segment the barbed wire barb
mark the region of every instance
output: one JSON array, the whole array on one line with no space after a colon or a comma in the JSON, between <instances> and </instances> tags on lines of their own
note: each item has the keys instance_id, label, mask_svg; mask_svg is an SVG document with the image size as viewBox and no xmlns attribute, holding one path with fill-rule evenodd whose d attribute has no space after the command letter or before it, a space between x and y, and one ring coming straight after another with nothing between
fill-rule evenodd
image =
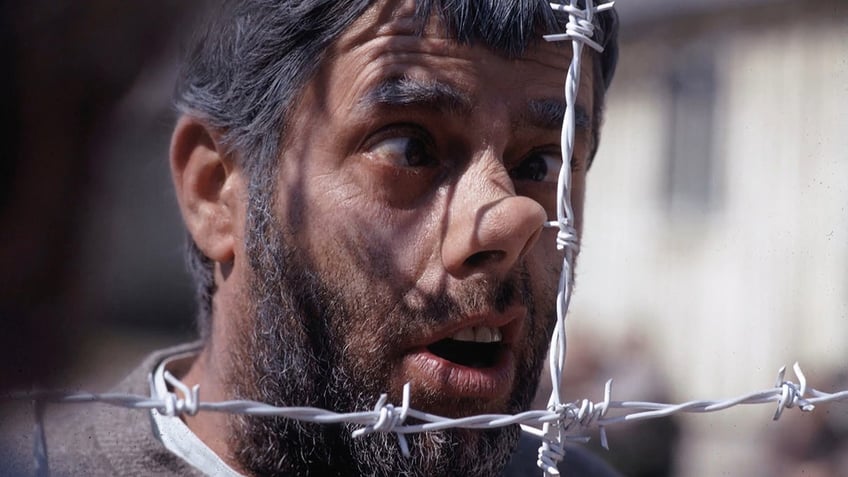
<instances>
[{"instance_id":1,"label":"barbed wire barb","mask_svg":"<svg viewBox=\"0 0 848 477\"><path fill-rule=\"evenodd\" d=\"M173 416L180 414L186 414L193 417L198 412L199 396L199 385L194 385L191 389L174 376L168 371L164 371L164 380L183 394L182 400L174 393L168 393L165 402L166 405L164 409L159 409L164 415Z\"/></svg>"},{"instance_id":2,"label":"barbed wire barb","mask_svg":"<svg viewBox=\"0 0 848 477\"><path fill-rule=\"evenodd\" d=\"M799 381L799 385L785 380L784 379L786 367L781 367L778 373L776 387L780 389L780 398L778 402L778 406L773 417L774 421L778 421L784 410L797 406L803 411L807 412L811 412L815 406L804 398L806 393L807 385L806 378L800 367L799 363L795 362L793 366L793 370Z\"/></svg>"},{"instance_id":3,"label":"barbed wire barb","mask_svg":"<svg viewBox=\"0 0 848 477\"><path fill-rule=\"evenodd\" d=\"M399 413L392 404L385 404L388 398L387 394L382 393L373 411L378 414L376 422L353 431L352 437L359 437L376 432L394 432L395 428L403 424L409 412L411 396L411 387L410 383L406 383L403 388L403 400ZM407 440L404 434L400 432L395 432L402 453L406 458L411 456Z\"/></svg>"}]
</instances>

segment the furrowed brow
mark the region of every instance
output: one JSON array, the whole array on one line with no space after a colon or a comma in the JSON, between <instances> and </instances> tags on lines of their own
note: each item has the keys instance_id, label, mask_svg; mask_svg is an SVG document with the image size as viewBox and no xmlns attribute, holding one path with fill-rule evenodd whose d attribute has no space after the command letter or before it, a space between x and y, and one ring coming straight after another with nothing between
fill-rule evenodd
<instances>
[{"instance_id":1,"label":"furrowed brow","mask_svg":"<svg viewBox=\"0 0 848 477\"><path fill-rule=\"evenodd\" d=\"M524 115L521 119L527 124L541 129L558 130L562 128L563 120L566 109L566 105L565 101L556 99L531 100ZM575 117L577 129L591 129L591 117L585 109L578 104L575 109Z\"/></svg>"},{"instance_id":2,"label":"furrowed brow","mask_svg":"<svg viewBox=\"0 0 848 477\"><path fill-rule=\"evenodd\" d=\"M416 107L428 109L447 114L469 115L472 109L472 102L469 96L450 85L436 81L425 82L406 77L388 78L377 85L365 94L358 103L360 107L368 108L378 105L392 107Z\"/></svg>"}]
</instances>

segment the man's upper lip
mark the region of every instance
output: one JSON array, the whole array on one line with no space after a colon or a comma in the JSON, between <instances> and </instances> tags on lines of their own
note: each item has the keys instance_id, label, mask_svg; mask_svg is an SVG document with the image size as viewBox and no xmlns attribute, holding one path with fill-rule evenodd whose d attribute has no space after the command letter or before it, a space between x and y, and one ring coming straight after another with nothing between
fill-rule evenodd
<instances>
[{"instance_id":1,"label":"man's upper lip","mask_svg":"<svg viewBox=\"0 0 848 477\"><path fill-rule=\"evenodd\" d=\"M490 311L479 312L464 316L460 319L451 321L451 323L427 333L413 348L430 345L443 339L449 338L461 330L466 328L484 326L501 329L502 335L502 344L511 344L516 340L527 314L526 309L522 306L510 306L502 312Z\"/></svg>"}]
</instances>

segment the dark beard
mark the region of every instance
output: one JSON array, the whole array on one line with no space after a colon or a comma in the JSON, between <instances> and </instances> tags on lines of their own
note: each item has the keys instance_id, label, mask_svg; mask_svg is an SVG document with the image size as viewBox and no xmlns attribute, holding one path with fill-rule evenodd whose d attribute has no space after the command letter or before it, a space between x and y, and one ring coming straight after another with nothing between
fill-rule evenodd
<instances>
[{"instance_id":1,"label":"dark beard","mask_svg":"<svg viewBox=\"0 0 848 477\"><path fill-rule=\"evenodd\" d=\"M246 299L253 307L252 328L239 333L228 379L237 399L249 399L280 406L308 406L341 412L372 410L380 393L393 391L388 389L389 363L379 361L379 352L368 366L351 359L345 351L345 333L365 332L352 324L366 319L373 304L358 303L352 292L333 288L297 248L286 243L285 232L272 219L255 216L247 241L247 251L253 272ZM252 475L499 475L517 445L520 432L518 425L485 431L456 429L407 435L411 457L403 457L394 434L376 433L358 438L350 437L356 425L314 425L284 418L233 416L230 439L236 461ZM413 309L406 305L393 305L390 315L407 319L393 320L393 326L460 313L487 303L499 310L520 299L535 317L528 278L524 275L504 283L483 284L452 299L445 296L427 298L426 303ZM517 382L507 405L509 414L527 410L536 388L551 325L530 326L529 347L517 370ZM420 403L438 402L439 396L428 396L425 389L413 389L413 400L421 397ZM461 402L449 402L461 412L475 410ZM392 339L379 325L371 332ZM375 277L392 276L384 270L371 270ZM338 276L351 280L356 276L339 269ZM399 405L400 398L392 392L392 403ZM398 336L410 336L399 329Z\"/></svg>"}]
</instances>

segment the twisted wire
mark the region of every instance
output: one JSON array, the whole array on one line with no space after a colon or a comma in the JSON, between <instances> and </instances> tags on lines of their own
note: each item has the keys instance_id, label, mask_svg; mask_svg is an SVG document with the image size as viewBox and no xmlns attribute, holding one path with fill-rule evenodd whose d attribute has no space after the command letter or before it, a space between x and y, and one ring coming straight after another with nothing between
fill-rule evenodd
<instances>
[{"instance_id":1,"label":"twisted wire","mask_svg":"<svg viewBox=\"0 0 848 477\"><path fill-rule=\"evenodd\" d=\"M490 429L519 424L542 424L553 421L561 421L565 432L573 436L589 430L627 422L647 420L683 413L704 413L717 412L741 405L775 403L779 411L796 407L803 412L812 412L818 404L848 401L848 390L831 393L815 389L808 389L800 366L796 363L792 368L799 379L798 383L784 379L785 368L781 368L777 383L774 387L723 400L697 400L676 404L640 401L612 401L612 379L606 382L603 400L596 402L584 399L562 404L556 410L532 410L512 415L504 414L489 414L455 418L449 418L416 410L409 407L411 389L408 383L404 388L403 404L399 407L388 403L386 395L381 395L372 411L340 413L313 407L279 407L255 401L241 400L210 402L198 401L187 403L192 397L180 396L174 391L158 397L121 393L104 393L45 391L19 392L3 395L0 399L32 401L36 407L41 409L48 404L86 404L99 403L127 409L150 410L154 409L163 414L174 408L176 415L198 412L216 412L260 416L277 416L313 423L331 424L348 423L363 426L353 432L356 437L378 432L409 434L453 428ZM605 417L610 410L625 410L620 416ZM404 424L409 416L423 422L417 424ZM524 428L526 432L539 436L542 430ZM772 419L777 420L783 415L776 412Z\"/></svg>"},{"instance_id":2,"label":"twisted wire","mask_svg":"<svg viewBox=\"0 0 848 477\"><path fill-rule=\"evenodd\" d=\"M551 375L552 389L547 408L554 411L562 404L560 395L562 372L565 364L566 344L565 317L569 308L572 291L574 261L579 251L579 236L575 226L575 218L570 196L571 186L571 166L573 159L576 124L576 106L581 74L583 46L587 45L600 53L604 48L592 39L594 35L594 14L602 9L612 8L613 2L595 6L593 0L585 0L585 8L579 8L577 0L571 0L566 4L550 3L551 9L569 14L564 33L543 36L547 42L571 40L572 56L565 81L564 90L566 107L560 139L562 163L557 182L557 220L545 225L558 228L556 243L558 250L564 252L556 302L557 318L549 350L549 367ZM562 446L565 436L561 421L544 423L542 441L537 464L547 477L560 475L557 466L564 456Z\"/></svg>"},{"instance_id":3,"label":"twisted wire","mask_svg":"<svg viewBox=\"0 0 848 477\"><path fill-rule=\"evenodd\" d=\"M155 409L164 414L170 412L176 415L200 412L217 412L258 416L278 416L305 422L324 424L348 423L360 426L351 433L355 438L379 432L396 434L402 454L409 456L410 451L405 435L452 428L491 429L520 424L524 432L543 438L547 431L534 426L557 422L562 439L545 441L539 451L539 465L555 467L565 452L564 445L566 441L586 442L590 431L599 430L602 445L609 447L604 429L618 424L648 420L684 413L705 413L718 412L741 405L776 403L774 420L778 420L786 409L798 408L801 412L812 412L818 404L848 401L848 390L830 393L808 388L804 374L796 362L793 368L799 382L784 379L785 367L779 370L777 382L774 387L723 400L698 400L675 404L651 402L612 400L612 380L606 382L603 400L598 402L584 399L560 405L552 410L533 410L513 415L501 414L478 415L460 418L449 418L411 409L409 405L411 393L409 383L405 386L402 406L395 406L387 402L387 396L382 394L371 411L340 413L312 407L278 407L254 401L236 401L204 402L199 400L195 387L186 394L187 387L181 383L174 385L175 391L156 397L120 393L54 392L21 392L4 395L1 399L32 401L35 410L34 453L37 476L49 475L44 437L43 411L47 404L84 404L99 403L128 409L147 410ZM405 424L408 417L416 419L421 423ZM606 417L613 410L621 411L619 415Z\"/></svg>"},{"instance_id":4,"label":"twisted wire","mask_svg":"<svg viewBox=\"0 0 848 477\"><path fill-rule=\"evenodd\" d=\"M255 401L241 400L211 402L197 401L191 404L185 402L188 398L172 393L159 397L154 397L124 393L104 393L45 391L17 392L0 396L0 400L32 401L39 410L48 404L104 404L127 409L150 410L154 409L163 414L174 408L176 415L194 412L217 412L261 416L279 416L307 422L329 424L348 423L362 426L359 436L374 432L409 434L452 428L489 429L518 424L541 424L552 421L563 421L563 429L572 435L592 429L628 422L652 419L683 413L704 413L717 412L741 405L775 403L779 411L798 407L802 412L812 412L818 404L848 401L848 389L831 393L811 388L799 383L806 378L797 362L792 368L799 379L798 383L783 379L784 367L779 372L779 380L774 387L723 400L698 400L675 404L641 401L612 401L612 379L606 383L603 400L595 402L585 398L561 405L555 410L532 410L513 415L503 414L478 415L460 418L449 418L409 408L410 384L404 387L404 403L400 406L392 406L382 394L373 410L347 413L340 413L312 407L278 407ZM605 417L610 410L629 411L613 417ZM418 424L404 424L409 416L424 422ZM539 435L540 430L525 429L531 434ZM783 415L776 412L772 419L777 420Z\"/></svg>"}]
</instances>

